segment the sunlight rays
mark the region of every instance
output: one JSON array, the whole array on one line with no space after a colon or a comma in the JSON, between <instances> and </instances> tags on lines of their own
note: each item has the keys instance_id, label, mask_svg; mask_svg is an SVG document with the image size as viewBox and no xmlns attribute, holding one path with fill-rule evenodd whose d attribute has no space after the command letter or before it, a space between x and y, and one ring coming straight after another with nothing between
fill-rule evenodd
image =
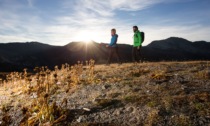
<instances>
[{"instance_id":1,"label":"sunlight rays","mask_svg":"<svg viewBox=\"0 0 210 126\"><path fill-rule=\"evenodd\" d=\"M77 34L76 35L74 39L74 40L78 41L82 41L83 42L88 43L92 41L97 38L94 34L93 32L89 31L82 31Z\"/></svg>"}]
</instances>

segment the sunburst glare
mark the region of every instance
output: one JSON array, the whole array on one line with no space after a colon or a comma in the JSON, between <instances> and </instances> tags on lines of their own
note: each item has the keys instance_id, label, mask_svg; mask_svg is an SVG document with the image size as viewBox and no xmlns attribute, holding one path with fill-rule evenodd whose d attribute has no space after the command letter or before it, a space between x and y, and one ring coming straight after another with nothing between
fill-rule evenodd
<instances>
[{"instance_id":1,"label":"sunburst glare","mask_svg":"<svg viewBox=\"0 0 210 126\"><path fill-rule=\"evenodd\" d=\"M86 43L90 43L91 42L99 39L95 33L90 31L82 31L78 33L74 38L74 40L79 41L85 42Z\"/></svg>"}]
</instances>

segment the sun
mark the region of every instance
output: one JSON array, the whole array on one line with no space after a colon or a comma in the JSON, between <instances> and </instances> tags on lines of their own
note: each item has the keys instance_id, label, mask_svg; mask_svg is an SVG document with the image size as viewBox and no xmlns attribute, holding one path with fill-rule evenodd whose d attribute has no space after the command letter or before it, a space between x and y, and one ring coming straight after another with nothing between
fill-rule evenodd
<instances>
[{"instance_id":1,"label":"sun","mask_svg":"<svg viewBox=\"0 0 210 126\"><path fill-rule=\"evenodd\" d=\"M77 41L81 41L87 43L89 43L93 41L93 40L97 40L97 36L96 33L89 31L83 31L79 32L75 37L74 40Z\"/></svg>"}]
</instances>

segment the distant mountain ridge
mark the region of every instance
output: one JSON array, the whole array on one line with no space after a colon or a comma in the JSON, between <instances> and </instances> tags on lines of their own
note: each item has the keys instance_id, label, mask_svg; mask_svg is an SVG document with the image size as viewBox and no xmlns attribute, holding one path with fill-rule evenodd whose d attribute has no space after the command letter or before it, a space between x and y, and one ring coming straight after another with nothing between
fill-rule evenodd
<instances>
[{"instance_id":1,"label":"distant mountain ridge","mask_svg":"<svg viewBox=\"0 0 210 126\"><path fill-rule=\"evenodd\" d=\"M53 66L58 65L65 63L73 64L79 61L83 61L93 59L98 63L106 63L108 51L109 50L105 47L105 43L101 43L91 42L86 44L85 42L72 42L66 45L62 46L54 46L37 42L28 42L26 43L0 43L0 71L13 71L15 70L19 71L26 67L32 70L36 66L48 66L52 68ZM149 45L142 47L142 52L143 58L147 61L163 61L180 60L178 61L185 60L210 60L210 42L200 41L192 42L182 38L174 37L170 38L151 42ZM119 44L119 49L120 55L124 62L132 62L131 54L132 50L132 46L124 44ZM112 60L115 61L115 59Z\"/></svg>"},{"instance_id":2,"label":"distant mountain ridge","mask_svg":"<svg viewBox=\"0 0 210 126\"><path fill-rule=\"evenodd\" d=\"M210 56L210 43L208 42L203 41L191 42L182 38L172 37L164 40L154 41L144 48L148 51L145 52L153 52L154 55L155 53L155 57L150 54L146 56L146 58L149 57L149 59L156 60L209 60Z\"/></svg>"},{"instance_id":3,"label":"distant mountain ridge","mask_svg":"<svg viewBox=\"0 0 210 126\"><path fill-rule=\"evenodd\" d=\"M192 50L199 50L201 48L206 50L207 51L206 49L208 49L209 52L210 43L209 45L209 42L202 41L192 42L189 41L185 39L181 38L172 37L164 40L157 41L154 41L150 44L147 46L155 48L156 46L156 48L161 47L160 49L164 49L164 47L167 49L179 49L191 51Z\"/></svg>"}]
</instances>

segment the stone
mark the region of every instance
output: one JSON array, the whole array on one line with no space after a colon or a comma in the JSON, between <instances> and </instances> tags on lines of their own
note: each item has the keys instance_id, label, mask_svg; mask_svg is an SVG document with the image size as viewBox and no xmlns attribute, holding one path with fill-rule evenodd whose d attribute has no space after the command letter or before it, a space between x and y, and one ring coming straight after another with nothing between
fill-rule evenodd
<instances>
[{"instance_id":1,"label":"stone","mask_svg":"<svg viewBox=\"0 0 210 126\"><path fill-rule=\"evenodd\" d=\"M38 97L37 94L38 93L31 93L33 94L29 97L32 99L36 99Z\"/></svg>"},{"instance_id":2,"label":"stone","mask_svg":"<svg viewBox=\"0 0 210 126\"><path fill-rule=\"evenodd\" d=\"M126 108L126 111L130 113L131 113L135 110L134 109L133 107L130 107Z\"/></svg>"},{"instance_id":3,"label":"stone","mask_svg":"<svg viewBox=\"0 0 210 126\"><path fill-rule=\"evenodd\" d=\"M82 120L82 116L79 116L79 117L76 121L80 123Z\"/></svg>"},{"instance_id":4,"label":"stone","mask_svg":"<svg viewBox=\"0 0 210 126\"><path fill-rule=\"evenodd\" d=\"M131 118L129 121L131 123L135 123L135 125L138 121L136 117Z\"/></svg>"},{"instance_id":5,"label":"stone","mask_svg":"<svg viewBox=\"0 0 210 126\"><path fill-rule=\"evenodd\" d=\"M118 109L119 110L115 110L113 114L118 116L122 114L123 112L122 111Z\"/></svg>"},{"instance_id":6,"label":"stone","mask_svg":"<svg viewBox=\"0 0 210 126\"><path fill-rule=\"evenodd\" d=\"M83 110L88 111L92 111L88 108L83 108Z\"/></svg>"},{"instance_id":7,"label":"stone","mask_svg":"<svg viewBox=\"0 0 210 126\"><path fill-rule=\"evenodd\" d=\"M106 97L106 94L102 94L101 97Z\"/></svg>"},{"instance_id":8,"label":"stone","mask_svg":"<svg viewBox=\"0 0 210 126\"><path fill-rule=\"evenodd\" d=\"M109 85L103 85L102 88L104 90L109 88L111 86Z\"/></svg>"}]
</instances>

